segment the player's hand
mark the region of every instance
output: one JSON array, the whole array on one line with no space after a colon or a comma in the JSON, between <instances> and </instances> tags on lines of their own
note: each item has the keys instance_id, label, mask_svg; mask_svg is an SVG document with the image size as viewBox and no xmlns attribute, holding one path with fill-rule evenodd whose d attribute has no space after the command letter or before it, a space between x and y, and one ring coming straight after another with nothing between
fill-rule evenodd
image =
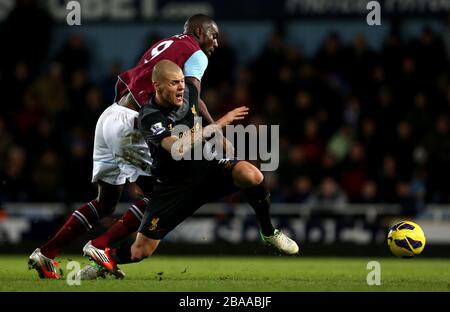
<instances>
[{"instance_id":1,"label":"player's hand","mask_svg":"<svg viewBox=\"0 0 450 312\"><path fill-rule=\"evenodd\" d=\"M229 112L224 116L217 121L216 124L220 127L222 128L236 121L244 119L248 114L249 110L249 108L245 106L241 106Z\"/></svg>"},{"instance_id":2,"label":"player's hand","mask_svg":"<svg viewBox=\"0 0 450 312\"><path fill-rule=\"evenodd\" d=\"M141 169L144 170L149 166L151 166L151 163L149 155L147 149L137 150L125 148L122 151L122 155L117 155L118 158L120 158L125 162L131 165Z\"/></svg>"}]
</instances>

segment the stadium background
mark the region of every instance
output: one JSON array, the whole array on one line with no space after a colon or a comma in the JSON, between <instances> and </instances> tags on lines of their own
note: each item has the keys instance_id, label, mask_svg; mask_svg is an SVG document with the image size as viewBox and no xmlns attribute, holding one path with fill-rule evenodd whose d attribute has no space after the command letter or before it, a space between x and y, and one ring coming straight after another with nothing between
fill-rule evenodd
<instances>
[{"instance_id":1,"label":"stadium background","mask_svg":"<svg viewBox=\"0 0 450 312\"><path fill-rule=\"evenodd\" d=\"M341 255L388 254L384 241L387 225L404 218L417 220L424 227L430 246L424 256L449 256L450 232L450 132L449 123L450 101L449 69L450 49L450 1L408 1L408 6L395 1L381 1L381 26L368 26L366 22L366 1L226 1L227 5L219 1L82 1L82 26L67 26L64 1L0 1L0 34L3 43L0 52L1 109L0 114L0 252L30 252L50 236L78 204L93 199L97 189L90 183L93 139L96 120L103 110L113 102L116 75L133 65L150 44L159 38L180 33L186 16L200 11L214 16L220 28L219 48L212 57L203 82L203 97L213 116L219 116L234 107L246 105L252 109L248 124L280 124L280 168L275 172L265 173L272 192L273 214L277 224L301 243L306 254ZM237 195L219 203L207 206L168 237L160 253L266 254L258 240L258 231L251 211ZM86 240L103 229L99 228L68 248L66 252L77 252ZM131 197L126 193L116 214L125 210Z\"/></svg>"}]
</instances>

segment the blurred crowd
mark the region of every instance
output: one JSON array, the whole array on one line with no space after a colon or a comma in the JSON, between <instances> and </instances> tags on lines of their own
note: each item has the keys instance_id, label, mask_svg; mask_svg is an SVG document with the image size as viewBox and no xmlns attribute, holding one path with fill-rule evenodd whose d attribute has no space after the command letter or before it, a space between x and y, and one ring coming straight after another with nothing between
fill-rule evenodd
<instances>
[{"instance_id":1,"label":"blurred crowd","mask_svg":"<svg viewBox=\"0 0 450 312\"><path fill-rule=\"evenodd\" d=\"M363 35L357 35L350 44L343 44L338 33L329 33L318 51L311 57L306 57L300 48L286 45L282 28L272 33L259 57L245 67L235 67L235 53L225 41L211 63L205 79L205 101L221 113L235 106L246 105L252 108L251 124L280 124L281 165L278 171L265 175L272 188L272 200L278 202L307 203L324 206L351 203L400 203L406 213L417 213L424 209L426 203L450 203L450 130L449 126L450 100L449 68L450 52L450 30L442 35L425 26L419 37L404 41L397 31L392 31L385 39L382 49L378 51L371 49ZM236 73L229 68L238 68Z\"/></svg>"},{"instance_id":2,"label":"blurred crowd","mask_svg":"<svg viewBox=\"0 0 450 312\"><path fill-rule=\"evenodd\" d=\"M275 27L257 58L246 64L237 63L237 51L230 46L226 33L220 37L220 47L213 55L203 82L203 97L213 115L217 117L235 107L246 105L252 110L247 123L257 124L280 125L280 166L277 171L265 173L275 202L310 203L321 205L339 205L349 203L400 203L406 211L417 212L424 208L426 203L448 203L450 199L450 127L449 123L450 99L448 34L435 33L431 28L424 28L420 36L406 41L394 30L388 35L381 50L373 50L363 35L357 35L350 44L344 44L338 33L329 33L313 57L304 56L301 47L286 45L284 29ZM97 119L103 110L113 102L116 75L124 70L120 64L111 64L110 70L102 75L103 79L94 81L89 74L92 69L92 52L81 35L73 34L44 67L41 61L48 58L51 22L44 12L30 14L16 9L0 29L1 36L10 48L0 50L0 82L2 108L0 112L0 202L54 201L85 202L97 194L91 182L93 136ZM30 17L36 21L33 28L28 27Z\"/></svg>"}]
</instances>

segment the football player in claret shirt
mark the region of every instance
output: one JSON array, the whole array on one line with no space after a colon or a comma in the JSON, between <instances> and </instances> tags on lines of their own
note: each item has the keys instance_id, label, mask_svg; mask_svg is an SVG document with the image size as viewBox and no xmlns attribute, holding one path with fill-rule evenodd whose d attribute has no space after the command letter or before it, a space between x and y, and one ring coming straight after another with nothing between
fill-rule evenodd
<instances>
[{"instance_id":1,"label":"football player in claret shirt","mask_svg":"<svg viewBox=\"0 0 450 312\"><path fill-rule=\"evenodd\" d=\"M123 273L116 269L116 265L109 261L110 245L128 236L138 228L149 200L154 182L151 173L152 158L145 141L136 126L139 109L147 104L154 92L151 78L154 65L162 59L170 60L182 68L187 80L192 82L200 93L200 82L208 64L208 58L218 46L217 40L219 33L218 25L208 16L198 14L192 16L186 21L183 34L164 39L151 46L135 67L119 75L116 90L116 102L105 110L99 118L96 127L94 144L92 181L98 184L98 194L97 198L83 205L74 211L65 223L51 239L41 247L36 249L29 257L29 267L36 269L41 278L60 278L59 265L55 260L61 249L90 229L103 217L111 215L120 199L126 181L138 185L138 198L130 207L128 211L101 236L87 243L83 248L84 254L96 261L102 262L107 269L118 277L123 277ZM203 101L199 98L199 110L205 122L212 123L213 121ZM237 116L244 116L248 110L242 106L224 117L232 121Z\"/></svg>"}]
</instances>

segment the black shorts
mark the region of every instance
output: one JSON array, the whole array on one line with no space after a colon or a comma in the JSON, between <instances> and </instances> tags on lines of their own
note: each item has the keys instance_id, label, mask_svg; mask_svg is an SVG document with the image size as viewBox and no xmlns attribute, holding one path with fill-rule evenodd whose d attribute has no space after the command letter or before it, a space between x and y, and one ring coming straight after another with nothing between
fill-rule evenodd
<instances>
[{"instance_id":1,"label":"black shorts","mask_svg":"<svg viewBox=\"0 0 450 312\"><path fill-rule=\"evenodd\" d=\"M156 185L140 226L139 232L151 239L161 239L177 226L190 216L204 204L215 201L225 196L239 191L239 188L234 184L231 173L233 167L239 161L235 160L228 160L224 161L199 161L195 176L183 181L164 182Z\"/></svg>"}]
</instances>

